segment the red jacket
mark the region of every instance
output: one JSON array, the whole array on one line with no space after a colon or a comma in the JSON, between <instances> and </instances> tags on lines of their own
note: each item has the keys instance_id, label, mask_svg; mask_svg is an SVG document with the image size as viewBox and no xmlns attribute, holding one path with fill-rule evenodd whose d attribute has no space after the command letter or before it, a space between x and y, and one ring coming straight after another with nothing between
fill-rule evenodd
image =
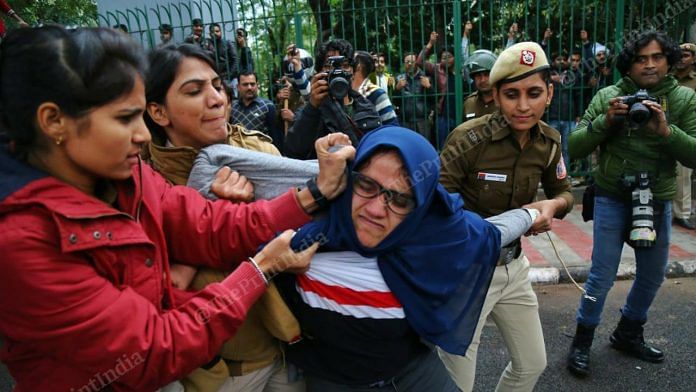
<instances>
[{"instance_id":1,"label":"red jacket","mask_svg":"<svg viewBox=\"0 0 696 392\"><path fill-rule=\"evenodd\" d=\"M263 280L249 263L243 263L224 282L212 284L172 310L162 304L171 301L171 283L167 273L169 258L194 265L205 265L216 268L229 268L254 253L259 245L270 239L279 231L300 226L309 220L291 191L274 200L243 204L207 201L190 188L169 185L147 165L135 166L132 179L117 183L118 210L58 180L35 170L0 152L0 289L0 333L5 343L0 356L17 382L16 391L94 391L107 387L117 391L150 391L179 378L212 359L221 345L235 333L250 306L266 290Z\"/></svg>"}]
</instances>

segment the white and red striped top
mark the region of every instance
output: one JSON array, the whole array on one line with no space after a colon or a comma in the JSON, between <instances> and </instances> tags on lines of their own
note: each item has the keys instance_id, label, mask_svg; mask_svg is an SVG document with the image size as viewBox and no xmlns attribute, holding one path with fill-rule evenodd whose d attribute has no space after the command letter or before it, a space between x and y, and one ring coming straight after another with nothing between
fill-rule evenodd
<instances>
[{"instance_id":1,"label":"white and red striped top","mask_svg":"<svg viewBox=\"0 0 696 392\"><path fill-rule=\"evenodd\" d=\"M401 319L406 318L401 304L388 287L379 269L376 258L365 258L354 252L345 252L335 252L319 253L314 256L309 271L297 278L297 289L304 302L313 308L323 309L358 318L387 319Z\"/></svg>"}]
</instances>

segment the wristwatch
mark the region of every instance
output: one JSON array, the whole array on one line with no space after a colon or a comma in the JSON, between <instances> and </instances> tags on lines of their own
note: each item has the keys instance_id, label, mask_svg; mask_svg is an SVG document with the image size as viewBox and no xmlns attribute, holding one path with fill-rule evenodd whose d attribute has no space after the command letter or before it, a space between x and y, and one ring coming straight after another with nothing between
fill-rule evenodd
<instances>
[{"instance_id":1,"label":"wristwatch","mask_svg":"<svg viewBox=\"0 0 696 392\"><path fill-rule=\"evenodd\" d=\"M328 205L328 201L324 195L322 194L317 185L316 177L307 181L306 185L319 209L325 209Z\"/></svg>"}]
</instances>

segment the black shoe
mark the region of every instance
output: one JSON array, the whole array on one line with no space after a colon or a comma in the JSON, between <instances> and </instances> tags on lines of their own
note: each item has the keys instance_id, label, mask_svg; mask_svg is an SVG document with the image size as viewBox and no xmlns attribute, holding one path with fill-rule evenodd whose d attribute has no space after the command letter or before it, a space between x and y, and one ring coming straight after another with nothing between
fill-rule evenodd
<instances>
[{"instance_id":1,"label":"black shoe","mask_svg":"<svg viewBox=\"0 0 696 392\"><path fill-rule=\"evenodd\" d=\"M645 322L635 321L622 316L618 326L610 337L611 346L616 349L639 359L654 363L659 363L665 360L665 354L660 350L645 343L643 333L643 326Z\"/></svg>"},{"instance_id":2,"label":"black shoe","mask_svg":"<svg viewBox=\"0 0 696 392\"><path fill-rule=\"evenodd\" d=\"M679 218L674 218L674 223L686 229L691 230L692 230L696 229L696 226L687 219Z\"/></svg>"},{"instance_id":3,"label":"black shoe","mask_svg":"<svg viewBox=\"0 0 696 392\"><path fill-rule=\"evenodd\" d=\"M590 354L590 347L580 347L572 346L567 358L567 367L570 372L574 375L578 377L587 377L590 372L589 362Z\"/></svg>"},{"instance_id":4,"label":"black shoe","mask_svg":"<svg viewBox=\"0 0 696 392\"><path fill-rule=\"evenodd\" d=\"M585 377L589 375L590 371L589 363L590 361L590 349L594 335L595 327L586 327L580 324L577 325L576 333L567 358L567 369L574 375L580 377Z\"/></svg>"}]
</instances>

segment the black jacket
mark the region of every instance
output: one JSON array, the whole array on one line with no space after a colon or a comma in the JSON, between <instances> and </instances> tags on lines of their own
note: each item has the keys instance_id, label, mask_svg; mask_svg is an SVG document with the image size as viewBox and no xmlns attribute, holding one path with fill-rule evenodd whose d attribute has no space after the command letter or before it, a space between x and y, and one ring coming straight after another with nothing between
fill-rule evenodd
<instances>
[{"instance_id":1,"label":"black jacket","mask_svg":"<svg viewBox=\"0 0 696 392\"><path fill-rule=\"evenodd\" d=\"M205 40L204 48L212 53L216 64L217 70L222 78L227 80L235 78L238 76L238 59L235 44L228 40L213 38L209 38Z\"/></svg>"},{"instance_id":2,"label":"black jacket","mask_svg":"<svg viewBox=\"0 0 696 392\"><path fill-rule=\"evenodd\" d=\"M350 90L349 95L353 101L348 108L350 116L342 105L328 96L317 109L311 104L305 105L296 115L294 125L289 128L285 139L284 154L289 157L299 159L316 159L316 152L314 148L315 140L330 133L343 132L349 136L353 145L357 146L359 140L365 133L382 125L378 112L370 101L354 90Z\"/></svg>"}]
</instances>

